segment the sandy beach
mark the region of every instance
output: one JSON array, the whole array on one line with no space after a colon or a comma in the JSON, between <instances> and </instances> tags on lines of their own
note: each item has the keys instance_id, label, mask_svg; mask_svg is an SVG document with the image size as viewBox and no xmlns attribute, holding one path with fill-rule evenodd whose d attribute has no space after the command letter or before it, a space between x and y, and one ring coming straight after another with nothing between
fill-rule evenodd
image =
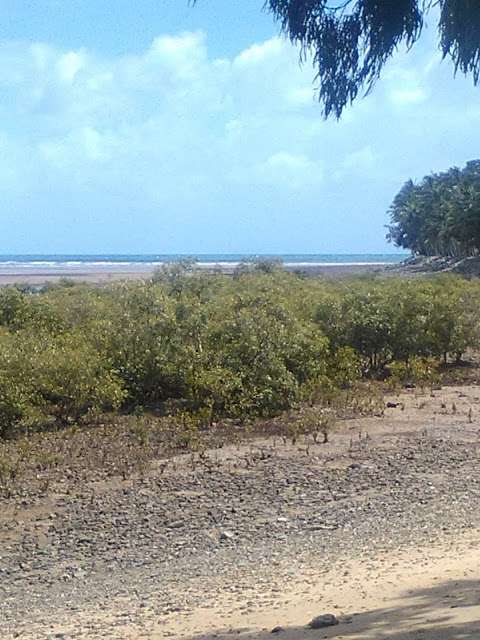
<instances>
[{"instance_id":1,"label":"sandy beach","mask_svg":"<svg viewBox=\"0 0 480 640\"><path fill-rule=\"evenodd\" d=\"M0 269L0 286L16 284L41 285L66 279L81 283L97 284L117 280L136 280L147 279L152 276L153 270L147 271L122 271L114 270L110 271L104 270L84 270L80 271L76 270L60 270L24 271L18 272Z\"/></svg>"},{"instance_id":2,"label":"sandy beach","mask_svg":"<svg viewBox=\"0 0 480 640\"><path fill-rule=\"evenodd\" d=\"M137 265L128 268L112 265L101 268L87 265L80 268L36 268L32 267L19 269L12 266L7 267L0 265L0 286L25 283L31 285L42 285L49 282L57 282L62 279L95 284L123 280L136 280L149 279L153 274L156 267L147 268ZM296 265L288 264L284 266L285 270L293 272L300 272L310 276L340 277L357 274L376 273L384 269L384 265L372 264L306 264ZM236 266L230 266L224 263L220 265L210 264L200 264L196 267L200 272L232 274Z\"/></svg>"}]
</instances>

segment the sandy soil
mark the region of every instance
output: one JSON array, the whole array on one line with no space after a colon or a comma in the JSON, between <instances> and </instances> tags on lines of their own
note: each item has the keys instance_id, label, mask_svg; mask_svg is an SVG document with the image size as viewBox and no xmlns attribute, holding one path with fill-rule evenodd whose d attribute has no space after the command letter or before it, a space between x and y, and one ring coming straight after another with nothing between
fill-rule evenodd
<instances>
[{"instance_id":1,"label":"sandy soil","mask_svg":"<svg viewBox=\"0 0 480 640\"><path fill-rule=\"evenodd\" d=\"M316 574L314 568L306 574L297 576L271 608L228 614L228 604L220 600L213 609L197 609L187 620L177 620L151 634L151 638L161 638L167 635L203 640L242 638L250 640L271 638L273 629L285 640L328 638L356 640L390 639L395 640L455 640L480 638L480 570L479 535L470 533L451 544L411 549L404 552L378 556L367 563L354 560L343 565L343 575L348 574L349 580L339 582L337 571L330 574ZM318 614L333 613L339 621L338 625L329 629L311 630L307 624ZM253 590L251 596L254 601L260 595Z\"/></svg>"},{"instance_id":2,"label":"sandy soil","mask_svg":"<svg viewBox=\"0 0 480 640\"><path fill-rule=\"evenodd\" d=\"M141 477L89 479L72 467L64 477L56 476L47 491L35 493L26 488L0 501L0 639L40 640L44 638L129 640L175 638L194 640L267 639L276 626L285 640L328 638L359 640L467 640L480 639L480 388L464 385L424 394L412 390L390 400L384 416L345 421L328 445L288 444L264 438L248 444L208 451L210 463L192 467L189 456L174 458L166 469L162 461ZM314 616L333 612L341 623L329 629L311 630L306 625Z\"/></svg>"},{"instance_id":3,"label":"sandy soil","mask_svg":"<svg viewBox=\"0 0 480 640\"><path fill-rule=\"evenodd\" d=\"M206 606L197 607L185 613L176 612L152 622L143 631L140 624L129 624L127 611L132 604L126 598L103 612L84 610L75 615L75 621L68 617L44 620L45 635L38 630L33 636L21 632L15 637L56 638L122 638L126 640L181 638L192 640L266 640L277 636L286 640L312 640L333 638L347 640L476 640L480 637L480 536L474 531L445 544L415 548L396 553L381 554L367 561L353 558L342 563L340 580L339 569L325 573L318 572L313 564L307 571L295 575L293 580L277 591L276 597L265 602L263 589L253 581L242 593L240 598L232 598L230 593L220 594ZM338 625L327 629L311 630L307 623L318 614L333 613L339 621ZM119 634L118 615L127 617Z\"/></svg>"}]
</instances>

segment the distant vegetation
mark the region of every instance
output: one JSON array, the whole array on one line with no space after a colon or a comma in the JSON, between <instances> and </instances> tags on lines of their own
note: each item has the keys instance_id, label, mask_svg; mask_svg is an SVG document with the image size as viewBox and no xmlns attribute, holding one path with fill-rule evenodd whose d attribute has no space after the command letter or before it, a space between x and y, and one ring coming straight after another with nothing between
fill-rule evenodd
<instances>
[{"instance_id":1,"label":"distant vegetation","mask_svg":"<svg viewBox=\"0 0 480 640\"><path fill-rule=\"evenodd\" d=\"M478 347L480 284L451 277L415 280L359 278L336 282L304 278L260 265L260 271L240 271L233 277L197 274L181 264L158 272L151 282L121 283L100 287L57 285L38 293L13 287L0 289L0 435L5 437L31 429L57 428L81 421L90 421L103 412L180 414L185 425L207 425L220 418L270 417L301 403L310 404L357 383L363 377L383 377L396 370L408 378L409 371L427 377L440 359L460 358L467 349Z\"/></svg>"},{"instance_id":2,"label":"distant vegetation","mask_svg":"<svg viewBox=\"0 0 480 640\"><path fill-rule=\"evenodd\" d=\"M445 172L426 176L418 185L409 180L397 195L390 210L391 223L389 227L389 238L395 245L410 250L418 255L431 256L467 257L480 254L480 160L470 161L463 170L455 167Z\"/></svg>"}]
</instances>

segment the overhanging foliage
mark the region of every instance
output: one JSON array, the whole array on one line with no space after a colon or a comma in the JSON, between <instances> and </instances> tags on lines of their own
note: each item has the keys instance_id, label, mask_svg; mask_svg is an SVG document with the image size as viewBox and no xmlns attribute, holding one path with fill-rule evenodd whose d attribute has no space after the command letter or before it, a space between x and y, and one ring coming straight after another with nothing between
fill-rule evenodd
<instances>
[{"instance_id":1,"label":"overhanging foliage","mask_svg":"<svg viewBox=\"0 0 480 640\"><path fill-rule=\"evenodd\" d=\"M282 31L296 45L300 46L303 58L312 56L316 70L316 81L318 85L318 95L326 117L333 115L339 118L345 107L356 99L358 95L368 93L379 77L385 63L402 43L410 47L417 41L421 34L427 14L432 9L438 12L439 45L443 56L452 59L455 71L471 74L476 84L480 79L480 2L476 0L266 0L264 7L280 23Z\"/></svg>"}]
</instances>

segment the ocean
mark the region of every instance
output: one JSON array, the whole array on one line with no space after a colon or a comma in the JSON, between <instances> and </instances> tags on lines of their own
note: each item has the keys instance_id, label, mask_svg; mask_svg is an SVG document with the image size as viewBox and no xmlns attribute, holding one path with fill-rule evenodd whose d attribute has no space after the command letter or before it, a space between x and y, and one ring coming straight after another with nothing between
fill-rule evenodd
<instances>
[{"instance_id":1,"label":"ocean","mask_svg":"<svg viewBox=\"0 0 480 640\"><path fill-rule=\"evenodd\" d=\"M47 255L35 254L13 255L0 255L0 272L5 274L14 273L43 273L51 271L59 272L92 271L109 271L132 272L150 270L168 263L188 259L195 261L199 267L210 268L217 266L234 267L241 262L259 259L270 259L281 260L285 266L293 268L331 266L343 265L348 266L378 266L398 263L408 257L407 253L365 254L140 254L136 255L122 254L58 254Z\"/></svg>"}]
</instances>

